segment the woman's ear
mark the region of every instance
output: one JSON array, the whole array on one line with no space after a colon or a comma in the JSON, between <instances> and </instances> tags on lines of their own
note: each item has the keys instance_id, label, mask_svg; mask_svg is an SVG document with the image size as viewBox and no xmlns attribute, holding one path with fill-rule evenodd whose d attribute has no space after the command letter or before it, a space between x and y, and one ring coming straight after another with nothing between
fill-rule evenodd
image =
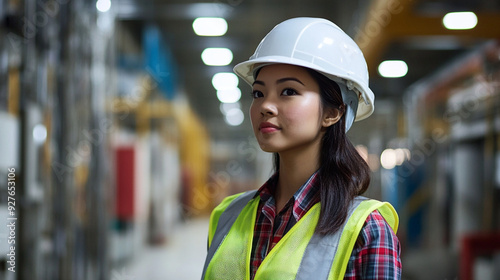
<instances>
[{"instance_id":1,"label":"woman's ear","mask_svg":"<svg viewBox=\"0 0 500 280\"><path fill-rule=\"evenodd\" d=\"M343 114L340 110L333 108L326 110L324 117L323 116L322 126L326 128L327 127L329 127L334 124L338 122L341 118Z\"/></svg>"}]
</instances>

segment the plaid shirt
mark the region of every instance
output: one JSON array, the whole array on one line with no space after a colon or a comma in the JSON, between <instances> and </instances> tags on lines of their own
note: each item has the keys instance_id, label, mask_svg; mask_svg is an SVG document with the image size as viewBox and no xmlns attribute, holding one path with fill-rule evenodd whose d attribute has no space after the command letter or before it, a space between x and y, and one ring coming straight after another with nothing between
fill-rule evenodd
<instances>
[{"instance_id":1,"label":"plaid shirt","mask_svg":"<svg viewBox=\"0 0 500 280\"><path fill-rule=\"evenodd\" d=\"M259 190L256 195L261 195L254 230L250 267L251 279L254 279L256 271L269 252L281 239L307 212L313 205L320 201L319 189L316 183L317 171L308 180L293 196L278 214L276 211L276 207L273 195L275 191L278 175L274 174ZM348 263L344 279L401 279L400 247L398 238L377 210L369 215L359 236Z\"/></svg>"}]
</instances>

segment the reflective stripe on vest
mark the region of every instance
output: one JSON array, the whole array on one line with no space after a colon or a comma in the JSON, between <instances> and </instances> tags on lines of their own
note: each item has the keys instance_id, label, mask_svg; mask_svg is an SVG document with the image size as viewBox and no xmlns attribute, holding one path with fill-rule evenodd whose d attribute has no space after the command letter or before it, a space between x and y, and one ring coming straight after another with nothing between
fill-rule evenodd
<instances>
[{"instance_id":1,"label":"reflective stripe on vest","mask_svg":"<svg viewBox=\"0 0 500 280\"><path fill-rule=\"evenodd\" d=\"M328 276L332 267L333 261L337 251L341 235L347 222L345 222L342 226L340 230L332 234L322 235L315 233L309 242L301 262L296 278L298 280L307 280L312 279L313 274L315 279L328 279ZM367 199L367 198L359 196L354 199L350 206L346 220L346 221L350 218L354 211L360 204L363 201Z\"/></svg>"},{"instance_id":2,"label":"reflective stripe on vest","mask_svg":"<svg viewBox=\"0 0 500 280\"><path fill-rule=\"evenodd\" d=\"M368 215L375 210L379 210L393 230L397 231L398 218L396 213L390 204L364 198L357 196L349 209L348 218L340 230L334 234L326 235L321 235L314 233L319 216L320 208L319 203L312 207L267 255L257 271L254 279L271 279L275 280L284 279L342 279L355 242ZM209 232L209 250L201 279L249 279L250 260L256 212L260 196L255 197L255 190L244 194L227 197L212 213Z\"/></svg>"},{"instance_id":3,"label":"reflective stripe on vest","mask_svg":"<svg viewBox=\"0 0 500 280\"><path fill-rule=\"evenodd\" d=\"M218 220L217 227L215 233L209 242L209 248L205 262L203 272L202 279L204 279L206 270L213 256L226 236L234 222L242 210L247 204L254 196L257 191L255 190L244 193L233 200L221 215Z\"/></svg>"}]
</instances>

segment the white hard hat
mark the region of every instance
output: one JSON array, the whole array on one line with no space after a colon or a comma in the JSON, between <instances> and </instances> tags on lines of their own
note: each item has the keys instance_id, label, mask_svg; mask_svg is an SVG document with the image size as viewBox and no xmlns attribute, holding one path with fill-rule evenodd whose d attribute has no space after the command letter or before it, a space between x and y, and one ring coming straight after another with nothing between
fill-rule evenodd
<instances>
[{"instance_id":1,"label":"white hard hat","mask_svg":"<svg viewBox=\"0 0 500 280\"><path fill-rule=\"evenodd\" d=\"M338 83L341 89L343 100L348 108L346 115L346 132L350 127L352 122L364 119L371 115L374 109L374 95L368 85L368 71L366 62L362 53L358 46L346 33L333 23L325 19L300 17L287 20L277 25L262 39L255 52L248 61L237 64L234 68L235 73L251 85L253 84L255 71L261 67L271 64L279 63L295 65L309 68L317 71Z\"/></svg>"}]
</instances>

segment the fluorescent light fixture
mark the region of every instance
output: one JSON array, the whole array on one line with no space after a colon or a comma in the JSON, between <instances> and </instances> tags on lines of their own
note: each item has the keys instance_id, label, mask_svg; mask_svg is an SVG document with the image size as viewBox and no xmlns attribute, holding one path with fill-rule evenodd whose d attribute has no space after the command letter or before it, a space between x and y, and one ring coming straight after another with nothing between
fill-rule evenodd
<instances>
[{"instance_id":1,"label":"fluorescent light fixture","mask_svg":"<svg viewBox=\"0 0 500 280\"><path fill-rule=\"evenodd\" d=\"M195 33L199 36L220 36L224 35L227 31L228 27L226 20L224 18L214 17L199 17L194 20L192 26Z\"/></svg>"},{"instance_id":2,"label":"fluorescent light fixture","mask_svg":"<svg viewBox=\"0 0 500 280\"><path fill-rule=\"evenodd\" d=\"M33 136L34 142L39 143L44 143L47 137L47 130L45 126L41 124L37 124L33 129Z\"/></svg>"},{"instance_id":3,"label":"fluorescent light fixture","mask_svg":"<svg viewBox=\"0 0 500 280\"><path fill-rule=\"evenodd\" d=\"M241 109L235 108L230 110L229 110L227 114L225 116L225 120L228 125L233 126L237 126L241 124L244 120L244 114Z\"/></svg>"},{"instance_id":4,"label":"fluorescent light fixture","mask_svg":"<svg viewBox=\"0 0 500 280\"><path fill-rule=\"evenodd\" d=\"M104 12L102 13L109 11L111 7L111 1L109 0L98 0L96 3L96 7L99 12Z\"/></svg>"},{"instance_id":5,"label":"fluorescent light fixture","mask_svg":"<svg viewBox=\"0 0 500 280\"><path fill-rule=\"evenodd\" d=\"M398 148L400 149L395 149L396 157L396 165L401 166L404 162L405 160L409 160L411 157L411 151L410 153L409 149L403 148L405 149Z\"/></svg>"},{"instance_id":6,"label":"fluorescent light fixture","mask_svg":"<svg viewBox=\"0 0 500 280\"><path fill-rule=\"evenodd\" d=\"M446 14L443 18L443 24L447 29L452 30L465 30L474 28L477 24L478 20L476 15L472 12L453 12Z\"/></svg>"},{"instance_id":7,"label":"fluorescent light fixture","mask_svg":"<svg viewBox=\"0 0 500 280\"><path fill-rule=\"evenodd\" d=\"M231 89L217 90L217 96L220 102L225 103L234 103L239 101L241 97L241 90L239 88L235 88Z\"/></svg>"},{"instance_id":8,"label":"fluorescent light fixture","mask_svg":"<svg viewBox=\"0 0 500 280\"><path fill-rule=\"evenodd\" d=\"M406 75L408 71L408 67L406 63L404 61L400 60L387 60L385 61L384 61L379 65L378 70L379 74L383 77L390 78L397 78L402 77Z\"/></svg>"},{"instance_id":9,"label":"fluorescent light fixture","mask_svg":"<svg viewBox=\"0 0 500 280\"><path fill-rule=\"evenodd\" d=\"M233 73L227 72L221 72L215 74L212 79L212 83L215 89L218 90L229 89L238 87L239 80L237 76Z\"/></svg>"},{"instance_id":10,"label":"fluorescent light fixture","mask_svg":"<svg viewBox=\"0 0 500 280\"><path fill-rule=\"evenodd\" d=\"M383 151L380 158L380 162L383 168L388 169L393 169L397 164L397 155L394 149L387 149Z\"/></svg>"},{"instance_id":11,"label":"fluorescent light fixture","mask_svg":"<svg viewBox=\"0 0 500 280\"><path fill-rule=\"evenodd\" d=\"M225 115L232 109L241 109L241 105L240 102L236 102L232 103L220 103L220 111Z\"/></svg>"},{"instance_id":12,"label":"fluorescent light fixture","mask_svg":"<svg viewBox=\"0 0 500 280\"><path fill-rule=\"evenodd\" d=\"M380 157L380 162L383 168L388 169L392 169L397 166L401 166L404 162L406 160L410 160L411 158L411 153L408 149L404 148L403 149L399 148L397 149L387 149L383 151Z\"/></svg>"},{"instance_id":13,"label":"fluorescent light fixture","mask_svg":"<svg viewBox=\"0 0 500 280\"><path fill-rule=\"evenodd\" d=\"M232 62L233 56L232 51L226 48L207 48L202 52L201 57L202 59L205 64L211 66L224 66L229 64Z\"/></svg>"}]
</instances>

